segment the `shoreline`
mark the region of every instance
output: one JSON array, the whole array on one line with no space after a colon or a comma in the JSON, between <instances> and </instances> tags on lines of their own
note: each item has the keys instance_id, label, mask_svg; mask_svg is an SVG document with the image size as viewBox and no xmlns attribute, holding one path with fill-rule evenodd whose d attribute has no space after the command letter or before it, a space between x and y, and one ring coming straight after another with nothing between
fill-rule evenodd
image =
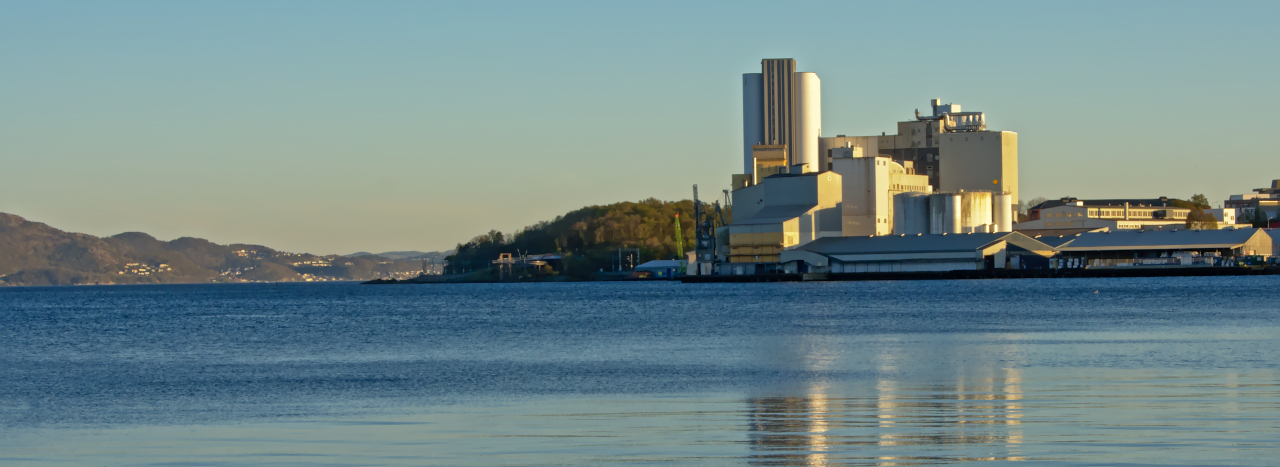
<instances>
[{"instance_id":1,"label":"shoreline","mask_svg":"<svg viewBox=\"0 0 1280 467\"><path fill-rule=\"evenodd\" d=\"M415 284L530 283L567 282L637 282L678 281L685 284L708 283L792 282L851 281L950 280L1061 278L1115 278L1148 277L1233 276L1280 275L1280 267L1269 266L1265 267L1184 267L1027 270L1002 269L917 272L816 273L794 273L742 275L685 276L655 279L625 278L587 280L518 280L510 281L488 280L468 280L458 277L427 276L407 280L377 279L360 283L370 285Z\"/></svg>"}]
</instances>

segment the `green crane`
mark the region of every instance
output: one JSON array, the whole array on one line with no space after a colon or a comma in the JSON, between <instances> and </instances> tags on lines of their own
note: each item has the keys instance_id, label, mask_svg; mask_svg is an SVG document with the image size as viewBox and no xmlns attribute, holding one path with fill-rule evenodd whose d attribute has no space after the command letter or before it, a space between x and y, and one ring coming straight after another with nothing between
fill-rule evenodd
<instances>
[{"instance_id":1,"label":"green crane","mask_svg":"<svg viewBox=\"0 0 1280 467\"><path fill-rule=\"evenodd\" d=\"M681 225L678 212L674 218L675 234L677 254L677 260L680 260L684 258L683 244L681 230Z\"/></svg>"},{"instance_id":2,"label":"green crane","mask_svg":"<svg viewBox=\"0 0 1280 467\"><path fill-rule=\"evenodd\" d=\"M677 212L674 219L675 234L677 254L677 260L683 260L685 255L684 255L682 235L681 230L682 230L679 215ZM686 267L682 265L679 269L679 274L683 275L686 274Z\"/></svg>"}]
</instances>

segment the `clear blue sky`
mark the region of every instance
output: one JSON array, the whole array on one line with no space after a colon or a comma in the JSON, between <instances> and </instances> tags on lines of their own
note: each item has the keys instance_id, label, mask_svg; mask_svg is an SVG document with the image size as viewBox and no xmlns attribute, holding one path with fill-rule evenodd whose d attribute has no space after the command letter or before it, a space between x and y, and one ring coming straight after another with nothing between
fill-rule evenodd
<instances>
[{"instance_id":1,"label":"clear blue sky","mask_svg":"<svg viewBox=\"0 0 1280 467\"><path fill-rule=\"evenodd\" d=\"M1278 72L1275 25L1280 3L1130 2L813 2L272 2L0 2L0 210L94 236L141 230L163 239L197 235L220 243L247 242L313 253L445 249L491 228L508 232L582 206L646 198L685 199L696 182L707 197L718 194L741 164L740 74L758 71L760 58L790 57L823 79L823 134L880 134L936 97L987 113L990 128L1019 132L1021 197L1184 197L1203 192L1214 202L1280 178L1273 113Z\"/></svg>"}]
</instances>

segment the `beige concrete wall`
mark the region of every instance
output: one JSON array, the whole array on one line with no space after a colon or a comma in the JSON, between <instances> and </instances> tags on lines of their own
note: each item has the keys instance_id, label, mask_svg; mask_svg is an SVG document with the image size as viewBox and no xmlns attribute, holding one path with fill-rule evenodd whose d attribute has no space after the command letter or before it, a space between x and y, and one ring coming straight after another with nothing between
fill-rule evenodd
<instances>
[{"instance_id":1,"label":"beige concrete wall","mask_svg":"<svg viewBox=\"0 0 1280 467\"><path fill-rule=\"evenodd\" d=\"M820 166L818 171L828 170L826 164L831 162L828 156L837 148L844 148L851 149L854 157L872 157L878 155L879 151L879 140L882 138L878 136L838 136L834 137L820 138L818 142Z\"/></svg>"},{"instance_id":2,"label":"beige concrete wall","mask_svg":"<svg viewBox=\"0 0 1280 467\"><path fill-rule=\"evenodd\" d=\"M868 157L864 158L845 158L833 160L833 171L841 175L843 183L842 190L842 236L886 235L891 233L892 198L889 192L890 182L890 165L897 166L889 158L879 157Z\"/></svg>"},{"instance_id":3,"label":"beige concrete wall","mask_svg":"<svg viewBox=\"0 0 1280 467\"><path fill-rule=\"evenodd\" d=\"M942 134L941 129L942 123L935 121L904 121L898 123L898 133L895 139L895 148L916 148L937 147L939 144L939 139Z\"/></svg>"},{"instance_id":4,"label":"beige concrete wall","mask_svg":"<svg viewBox=\"0 0 1280 467\"><path fill-rule=\"evenodd\" d=\"M1009 192L1015 203L1018 198L1017 134L1013 132L984 132L947 133L942 135L939 147L940 181L941 187L937 187L941 192L980 191Z\"/></svg>"},{"instance_id":5,"label":"beige concrete wall","mask_svg":"<svg viewBox=\"0 0 1280 467\"><path fill-rule=\"evenodd\" d=\"M932 188L928 183L928 177L925 175L912 175L904 173L891 173L889 181L891 191L900 192L932 192Z\"/></svg>"}]
</instances>

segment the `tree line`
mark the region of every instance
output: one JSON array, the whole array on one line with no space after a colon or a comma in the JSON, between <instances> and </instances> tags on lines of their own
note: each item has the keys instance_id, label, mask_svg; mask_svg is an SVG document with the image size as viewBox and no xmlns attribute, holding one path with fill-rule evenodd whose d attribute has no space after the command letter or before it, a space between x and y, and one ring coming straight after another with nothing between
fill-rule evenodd
<instances>
[{"instance_id":1,"label":"tree line","mask_svg":"<svg viewBox=\"0 0 1280 467\"><path fill-rule=\"evenodd\" d=\"M623 202L600 206L588 206L557 217L553 220L538 222L508 235L496 230L476 236L467 242L458 244L453 255L447 257L449 273L465 273L485 270L501 253L522 254L560 253L565 255L563 272L574 277L586 278L600 270L611 270L613 254L619 248L636 248L640 250L640 263L657 259L675 259L677 249L675 241L675 218L678 213L685 252L692 250L694 243L694 214L692 200L664 201L650 198L637 202ZM704 203L704 209L710 212L711 206Z\"/></svg>"}]
</instances>

